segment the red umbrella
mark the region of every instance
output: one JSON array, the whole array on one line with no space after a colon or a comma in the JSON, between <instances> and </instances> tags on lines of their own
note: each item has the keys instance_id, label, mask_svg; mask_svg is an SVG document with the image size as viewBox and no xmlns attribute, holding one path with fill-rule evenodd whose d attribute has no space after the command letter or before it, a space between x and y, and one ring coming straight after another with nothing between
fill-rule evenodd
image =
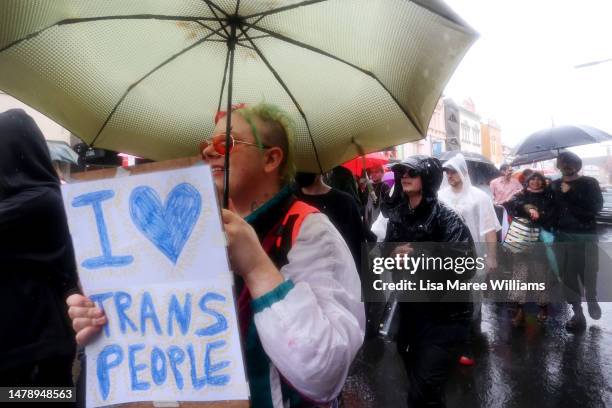
<instances>
[{"instance_id":1,"label":"red umbrella","mask_svg":"<svg viewBox=\"0 0 612 408\"><path fill-rule=\"evenodd\" d=\"M364 168L367 170L376 167L385 165L389 160L384 153L380 152L376 152L374 153L370 153L364 156L361 156L344 163L342 166L350 170L353 174L357 176L361 176Z\"/></svg>"}]
</instances>

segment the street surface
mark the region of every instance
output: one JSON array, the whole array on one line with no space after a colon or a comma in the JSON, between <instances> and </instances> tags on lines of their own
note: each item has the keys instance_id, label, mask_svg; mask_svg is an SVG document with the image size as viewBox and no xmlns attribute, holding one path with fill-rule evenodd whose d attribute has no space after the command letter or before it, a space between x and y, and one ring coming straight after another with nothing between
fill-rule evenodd
<instances>
[{"instance_id":1,"label":"street surface","mask_svg":"<svg viewBox=\"0 0 612 408\"><path fill-rule=\"evenodd\" d=\"M530 315L524 328L514 329L511 325L511 314L506 306L483 305L482 335L477 338L474 350L476 365L472 367L457 366L447 387L447 407L475 408L572 407L580 408L595 407L612 407L612 303L602 303L603 318L596 322L587 317L588 328L582 335L573 335L566 332L564 324L571 314L565 305L553 305L549 321L542 326L535 318L538 310L536 306L527 309ZM395 343L376 338L367 341L357 359L343 393L345 406L358 408L365 407L406 407L406 380L403 366L396 351Z\"/></svg>"},{"instance_id":2,"label":"street surface","mask_svg":"<svg viewBox=\"0 0 612 408\"><path fill-rule=\"evenodd\" d=\"M564 325L571 315L569 307L562 303L551 304L549 320L543 325L536 320L538 306L530 304L526 308L528 315L525 327L514 329L511 324L512 312L507 305L484 304L482 310L482 334L475 337L473 346L476 363L473 367L456 366L447 388L447 407L452 408L521 408L526 407L549 408L587 408L612 407L612 302L601 302L602 318L596 322L587 316L587 330L576 336L565 331ZM356 408L406 407L406 376L394 342L380 338L368 339L356 360L343 393L345 407ZM612 271L599 269L599 288L610 288ZM599 242L612 242L612 227L602 229ZM611 244L607 244L605 251L609 252ZM583 306L586 315L586 302Z\"/></svg>"}]
</instances>

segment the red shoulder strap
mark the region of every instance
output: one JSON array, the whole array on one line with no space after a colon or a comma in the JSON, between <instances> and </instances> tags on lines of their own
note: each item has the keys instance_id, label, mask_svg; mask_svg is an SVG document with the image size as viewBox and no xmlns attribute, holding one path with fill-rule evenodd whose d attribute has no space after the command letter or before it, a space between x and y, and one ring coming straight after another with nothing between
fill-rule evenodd
<instances>
[{"instance_id":1,"label":"red shoulder strap","mask_svg":"<svg viewBox=\"0 0 612 408\"><path fill-rule=\"evenodd\" d=\"M291 223L288 228L291 228L291 245L292 247L296 240L303 222L307 216L313 213L319 213L318 209L300 200L295 200L286 214L281 224L282 228L286 228ZM282 236L278 236L276 242L276 247L280 249Z\"/></svg>"},{"instance_id":2,"label":"red shoulder strap","mask_svg":"<svg viewBox=\"0 0 612 408\"><path fill-rule=\"evenodd\" d=\"M287 263L287 255L292 247L297 238L302 224L305 218L310 214L320 212L316 208L309 205L302 201L294 199L281 220L266 234L262 240L262 247L278 268L280 268Z\"/></svg>"}]
</instances>

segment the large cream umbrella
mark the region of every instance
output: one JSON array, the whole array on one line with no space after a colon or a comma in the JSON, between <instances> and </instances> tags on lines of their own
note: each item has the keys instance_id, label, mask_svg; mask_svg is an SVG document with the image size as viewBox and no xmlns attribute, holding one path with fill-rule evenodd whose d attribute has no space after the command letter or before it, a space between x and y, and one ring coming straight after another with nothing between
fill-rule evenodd
<instances>
[{"instance_id":1,"label":"large cream umbrella","mask_svg":"<svg viewBox=\"0 0 612 408\"><path fill-rule=\"evenodd\" d=\"M280 106L291 114L297 123L297 167L305 172L327 170L358 155L423 138L432 113L445 84L477 35L440 0L243 0L1 0L0 5L0 89L49 116L91 145L158 160L197 154L199 143L211 133L216 112L237 102L254 103L266 101Z\"/></svg>"}]
</instances>

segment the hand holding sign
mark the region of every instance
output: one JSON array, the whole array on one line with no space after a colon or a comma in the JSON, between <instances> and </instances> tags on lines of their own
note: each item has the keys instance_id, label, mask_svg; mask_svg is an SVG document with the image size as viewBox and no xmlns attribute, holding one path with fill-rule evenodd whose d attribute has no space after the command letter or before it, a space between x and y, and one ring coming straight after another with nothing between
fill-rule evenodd
<instances>
[{"instance_id":1,"label":"hand holding sign","mask_svg":"<svg viewBox=\"0 0 612 408\"><path fill-rule=\"evenodd\" d=\"M73 294L67 298L66 302L69 307L68 314L72 321L73 328L76 333L76 340L78 345L84 346L90 343L97 334L101 331L103 326L107 323L107 319L103 311L95 306L91 299L79 294Z\"/></svg>"},{"instance_id":2,"label":"hand holding sign","mask_svg":"<svg viewBox=\"0 0 612 408\"><path fill-rule=\"evenodd\" d=\"M222 218L226 235L228 239L228 251L232 268L235 272L243 277L252 297L256 298L272 290L285 280L264 251L261 245L254 229L241 217L233 210L233 206L230 202L230 210L222 209Z\"/></svg>"},{"instance_id":3,"label":"hand holding sign","mask_svg":"<svg viewBox=\"0 0 612 408\"><path fill-rule=\"evenodd\" d=\"M67 301L79 344L87 344L87 406L97 406L139 401L194 401L247 400L248 396L233 300L233 277L229 269L212 180L208 168L201 167L66 185L63 192L82 285L88 297L73 294Z\"/></svg>"}]
</instances>

